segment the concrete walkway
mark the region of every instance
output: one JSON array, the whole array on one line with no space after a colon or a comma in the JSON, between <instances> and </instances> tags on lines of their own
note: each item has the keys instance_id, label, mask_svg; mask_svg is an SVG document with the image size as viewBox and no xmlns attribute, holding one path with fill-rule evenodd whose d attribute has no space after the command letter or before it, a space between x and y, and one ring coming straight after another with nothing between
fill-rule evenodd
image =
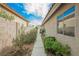
<instances>
[{"instance_id":1,"label":"concrete walkway","mask_svg":"<svg viewBox=\"0 0 79 59\"><path fill-rule=\"evenodd\" d=\"M35 41L34 47L32 52L32 56L46 56L43 44L40 33L39 34L40 29L40 27L38 30L36 42Z\"/></svg>"}]
</instances>

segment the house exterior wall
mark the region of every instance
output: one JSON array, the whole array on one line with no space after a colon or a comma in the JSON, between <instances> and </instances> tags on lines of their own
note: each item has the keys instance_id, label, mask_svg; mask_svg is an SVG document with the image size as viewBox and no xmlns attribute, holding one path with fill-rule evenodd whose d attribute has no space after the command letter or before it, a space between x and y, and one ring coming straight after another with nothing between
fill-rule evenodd
<instances>
[{"instance_id":1,"label":"house exterior wall","mask_svg":"<svg viewBox=\"0 0 79 59\"><path fill-rule=\"evenodd\" d=\"M59 42L61 42L63 44L67 44L71 47L71 51L72 55L79 55L79 17L78 19L79 15L79 4L69 3L71 4L64 4L59 7L54 14L50 17L48 21L43 25L46 30L47 37L48 36L55 36ZM68 9L73 6L75 5L77 8L75 10L75 17L73 18L68 18L71 20L71 24L75 26L75 36L74 37L61 34L57 33L57 16L61 14Z\"/></svg>"}]
</instances>

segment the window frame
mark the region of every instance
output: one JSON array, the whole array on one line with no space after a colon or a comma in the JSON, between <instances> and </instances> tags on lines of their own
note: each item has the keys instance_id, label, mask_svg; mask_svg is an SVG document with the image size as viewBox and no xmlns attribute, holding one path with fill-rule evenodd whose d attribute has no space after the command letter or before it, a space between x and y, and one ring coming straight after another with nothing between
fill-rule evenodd
<instances>
[{"instance_id":1,"label":"window frame","mask_svg":"<svg viewBox=\"0 0 79 59\"><path fill-rule=\"evenodd\" d=\"M57 31L58 34L62 34L67 36L76 37L75 36L75 26L74 28L74 32L73 36L72 35L68 35L64 34L64 30L65 28L64 27L64 23L63 26L63 30L62 28L63 33L59 33L58 30L59 32L59 22L63 22L61 21L65 22L63 21L70 19L68 18L70 15L74 15L73 16L69 18L71 18L75 17L75 14L76 6L73 6L70 8L74 7L75 8L74 11L69 14L65 16L64 16L62 20L58 20L58 15L57 18ZM63 12L64 14L67 10L64 12ZM68 11L70 9L69 7ZM62 15L62 14L61 13L61 15ZM66 18L66 19L65 20L65 18Z\"/></svg>"}]
</instances>

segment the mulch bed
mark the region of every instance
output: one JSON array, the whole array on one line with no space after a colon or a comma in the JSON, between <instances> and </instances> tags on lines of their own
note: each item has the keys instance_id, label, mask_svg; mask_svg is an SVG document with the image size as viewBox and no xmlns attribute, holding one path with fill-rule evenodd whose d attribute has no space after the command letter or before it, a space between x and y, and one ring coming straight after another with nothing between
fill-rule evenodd
<instances>
[{"instance_id":1,"label":"mulch bed","mask_svg":"<svg viewBox=\"0 0 79 59\"><path fill-rule=\"evenodd\" d=\"M1 56L31 56L32 51L33 49L33 45L35 44L32 43L30 44L26 44L23 46L24 47L20 49L19 47L7 47L3 48L1 52L0 53Z\"/></svg>"}]
</instances>

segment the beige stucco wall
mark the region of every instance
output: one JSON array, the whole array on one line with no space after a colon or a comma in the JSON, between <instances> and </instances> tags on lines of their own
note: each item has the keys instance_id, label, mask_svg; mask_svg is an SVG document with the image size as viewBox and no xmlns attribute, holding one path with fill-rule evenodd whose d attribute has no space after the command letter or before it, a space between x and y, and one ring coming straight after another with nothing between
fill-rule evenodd
<instances>
[{"instance_id":1,"label":"beige stucco wall","mask_svg":"<svg viewBox=\"0 0 79 59\"><path fill-rule=\"evenodd\" d=\"M0 50L5 47L7 46L11 46L12 44L13 37L14 39L16 36L16 23L14 22L9 22L4 20L4 19L0 17Z\"/></svg>"},{"instance_id":2,"label":"beige stucco wall","mask_svg":"<svg viewBox=\"0 0 79 59\"><path fill-rule=\"evenodd\" d=\"M14 20L19 20L17 21L21 20L23 20L10 12L1 7L0 8L3 9L1 10L6 12L10 15L14 15L15 19L11 21L6 21L6 19L1 17L0 18L0 52L1 50L2 49L7 46L12 46L12 42L13 38L16 38L16 33L18 36L19 33L18 32L20 28L21 28L20 23L15 23L17 22Z\"/></svg>"},{"instance_id":3,"label":"beige stucco wall","mask_svg":"<svg viewBox=\"0 0 79 59\"><path fill-rule=\"evenodd\" d=\"M58 8L58 10L54 13L50 19L51 20L49 20L44 24L44 28L45 26L47 36L55 36L59 42L61 42L63 44L67 44L71 47L71 51L72 55L79 55L79 17L78 19L79 15L79 4L67 4L60 6L60 8ZM56 20L57 16L57 15L61 14L65 11L72 6L74 5L77 5L78 8L77 8L75 12L76 12L76 16L73 18L75 23L74 22L75 30L75 37L67 36L68 35L58 34L57 31L57 18ZM72 18L71 17L71 19L72 19Z\"/></svg>"}]
</instances>

